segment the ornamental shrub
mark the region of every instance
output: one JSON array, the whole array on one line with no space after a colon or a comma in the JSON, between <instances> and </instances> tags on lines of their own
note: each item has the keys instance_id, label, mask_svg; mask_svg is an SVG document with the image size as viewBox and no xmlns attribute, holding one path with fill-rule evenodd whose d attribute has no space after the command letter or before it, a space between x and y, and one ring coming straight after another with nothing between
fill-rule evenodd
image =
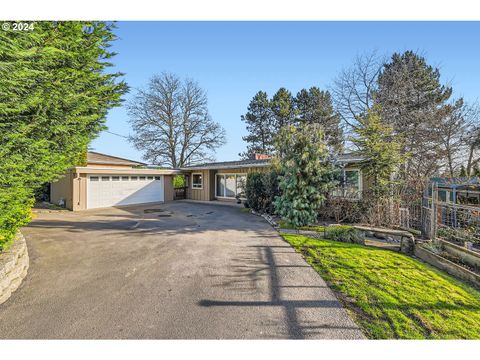
<instances>
[{"instance_id":1,"label":"ornamental shrub","mask_svg":"<svg viewBox=\"0 0 480 360\"><path fill-rule=\"evenodd\" d=\"M279 173L280 171L279 183L280 195L276 197L274 205L277 213L289 223L297 227L304 226L316 222L319 210L326 198L326 194L335 186L335 168L330 160L327 146L325 142L323 130L318 124L305 124L298 127L292 126L283 127L280 131L275 142L278 155Z\"/></svg>"}]
</instances>

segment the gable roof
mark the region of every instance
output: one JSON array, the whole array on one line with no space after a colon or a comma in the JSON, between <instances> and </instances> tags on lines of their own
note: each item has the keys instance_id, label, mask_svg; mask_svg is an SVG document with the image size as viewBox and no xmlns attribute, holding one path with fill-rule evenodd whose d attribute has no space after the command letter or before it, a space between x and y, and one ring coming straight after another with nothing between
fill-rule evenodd
<instances>
[{"instance_id":1,"label":"gable roof","mask_svg":"<svg viewBox=\"0 0 480 360\"><path fill-rule=\"evenodd\" d=\"M87 156L87 164L97 164L120 165L127 165L134 166L147 165L144 163L135 161L118 157L92 151L88 151Z\"/></svg>"}]
</instances>

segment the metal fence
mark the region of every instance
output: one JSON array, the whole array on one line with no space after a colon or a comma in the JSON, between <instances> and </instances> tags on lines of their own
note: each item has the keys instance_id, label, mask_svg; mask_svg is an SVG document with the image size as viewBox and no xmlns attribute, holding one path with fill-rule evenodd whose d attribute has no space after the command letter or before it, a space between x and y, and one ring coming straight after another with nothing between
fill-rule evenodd
<instances>
[{"instance_id":1,"label":"metal fence","mask_svg":"<svg viewBox=\"0 0 480 360\"><path fill-rule=\"evenodd\" d=\"M469 241L475 243L480 243L480 206L474 205L457 204L440 200L438 194L438 189L434 184L430 184L428 189L424 194L421 200L414 201L402 202L397 214L398 218L398 222L397 226L407 229L412 229L420 231L423 237L429 239L434 239L440 237L459 242Z\"/></svg>"}]
</instances>

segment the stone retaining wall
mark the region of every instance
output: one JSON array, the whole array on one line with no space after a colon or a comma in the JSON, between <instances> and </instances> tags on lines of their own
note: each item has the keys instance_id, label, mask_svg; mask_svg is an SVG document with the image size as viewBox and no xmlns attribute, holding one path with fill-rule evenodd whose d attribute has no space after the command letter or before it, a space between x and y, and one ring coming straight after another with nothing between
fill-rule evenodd
<instances>
[{"instance_id":1,"label":"stone retaining wall","mask_svg":"<svg viewBox=\"0 0 480 360\"><path fill-rule=\"evenodd\" d=\"M26 242L22 234L19 232L16 239L8 251L4 252L0 252L0 304L6 301L19 286L27 274L29 263L29 257Z\"/></svg>"}]
</instances>

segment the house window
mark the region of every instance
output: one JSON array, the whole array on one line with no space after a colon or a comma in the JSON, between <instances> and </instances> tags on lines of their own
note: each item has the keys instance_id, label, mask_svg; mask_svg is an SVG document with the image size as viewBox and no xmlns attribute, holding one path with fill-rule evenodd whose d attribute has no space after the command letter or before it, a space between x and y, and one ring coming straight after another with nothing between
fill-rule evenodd
<instances>
[{"instance_id":1,"label":"house window","mask_svg":"<svg viewBox=\"0 0 480 360\"><path fill-rule=\"evenodd\" d=\"M139 176L139 180L142 181L146 180L146 177L144 176Z\"/></svg>"},{"instance_id":2,"label":"house window","mask_svg":"<svg viewBox=\"0 0 480 360\"><path fill-rule=\"evenodd\" d=\"M342 169L337 180L339 183L339 185L332 193L333 196L344 197L348 199L360 199L361 195L361 175L359 169Z\"/></svg>"},{"instance_id":3,"label":"house window","mask_svg":"<svg viewBox=\"0 0 480 360\"><path fill-rule=\"evenodd\" d=\"M155 180L160 180L160 176L155 176Z\"/></svg>"},{"instance_id":4,"label":"house window","mask_svg":"<svg viewBox=\"0 0 480 360\"><path fill-rule=\"evenodd\" d=\"M118 176L112 176L112 181L119 181L120 179L120 177Z\"/></svg>"},{"instance_id":5,"label":"house window","mask_svg":"<svg viewBox=\"0 0 480 360\"><path fill-rule=\"evenodd\" d=\"M197 189L202 189L203 187L203 178L201 173L197 173L199 174L192 174L192 188Z\"/></svg>"},{"instance_id":6,"label":"house window","mask_svg":"<svg viewBox=\"0 0 480 360\"><path fill-rule=\"evenodd\" d=\"M131 176L130 180L131 178L131 181L137 181L138 177L136 176Z\"/></svg>"},{"instance_id":7,"label":"house window","mask_svg":"<svg viewBox=\"0 0 480 360\"><path fill-rule=\"evenodd\" d=\"M127 176L123 176L121 177L122 181L128 181L129 179L129 177Z\"/></svg>"},{"instance_id":8,"label":"house window","mask_svg":"<svg viewBox=\"0 0 480 360\"><path fill-rule=\"evenodd\" d=\"M97 176L91 176L90 179L90 181L99 181L99 177Z\"/></svg>"},{"instance_id":9,"label":"house window","mask_svg":"<svg viewBox=\"0 0 480 360\"><path fill-rule=\"evenodd\" d=\"M152 180L155 178L152 176L148 176L147 178L148 180Z\"/></svg>"},{"instance_id":10,"label":"house window","mask_svg":"<svg viewBox=\"0 0 480 360\"><path fill-rule=\"evenodd\" d=\"M232 198L238 197L244 198L245 196L246 174L216 174L216 188L215 193L217 197Z\"/></svg>"},{"instance_id":11,"label":"house window","mask_svg":"<svg viewBox=\"0 0 480 360\"><path fill-rule=\"evenodd\" d=\"M109 181L110 179L110 177L108 176L102 176L101 179L103 181Z\"/></svg>"}]
</instances>

